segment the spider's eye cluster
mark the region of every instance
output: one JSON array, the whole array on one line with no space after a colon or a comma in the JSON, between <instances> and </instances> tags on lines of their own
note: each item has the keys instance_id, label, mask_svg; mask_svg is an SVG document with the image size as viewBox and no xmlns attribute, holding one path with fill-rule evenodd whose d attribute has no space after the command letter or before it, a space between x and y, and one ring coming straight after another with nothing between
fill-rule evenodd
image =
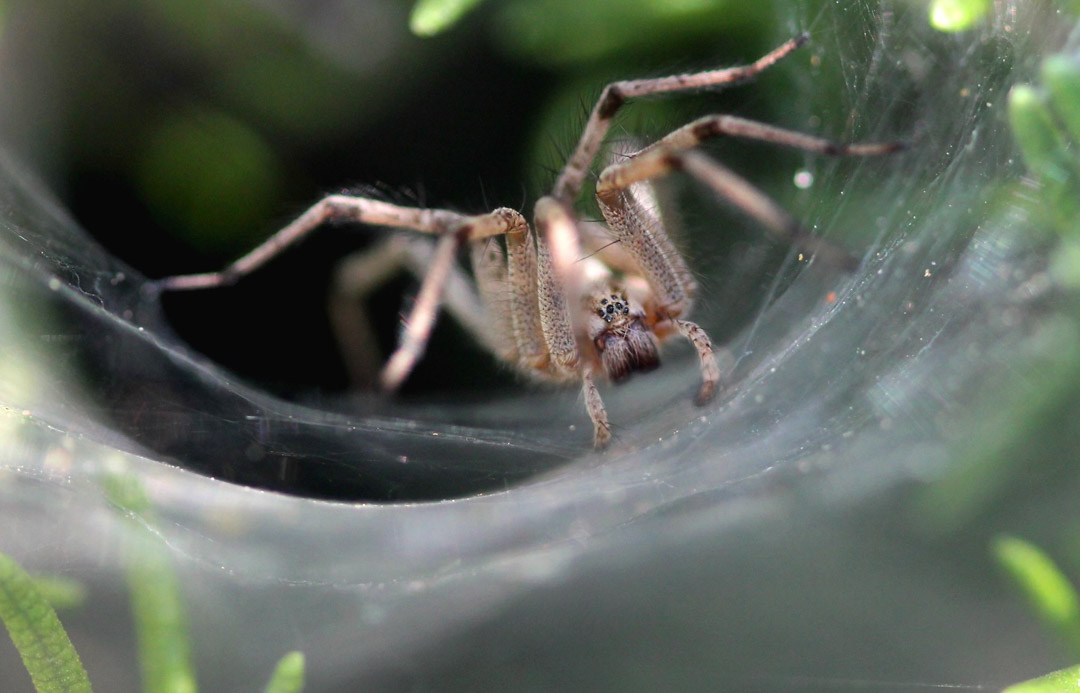
<instances>
[{"instance_id":1,"label":"spider's eye cluster","mask_svg":"<svg viewBox=\"0 0 1080 693\"><path fill-rule=\"evenodd\" d=\"M601 299L601 307L597 312L606 322L610 323L615 315L625 315L629 314L629 306L625 296L620 297L613 294L610 299L606 298Z\"/></svg>"}]
</instances>

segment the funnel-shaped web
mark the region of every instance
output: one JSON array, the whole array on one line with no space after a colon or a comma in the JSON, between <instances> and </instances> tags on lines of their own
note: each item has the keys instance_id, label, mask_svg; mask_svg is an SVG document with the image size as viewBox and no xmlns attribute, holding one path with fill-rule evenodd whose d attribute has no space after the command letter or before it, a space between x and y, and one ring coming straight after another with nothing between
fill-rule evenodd
<instances>
[{"instance_id":1,"label":"funnel-shaped web","mask_svg":"<svg viewBox=\"0 0 1080 693\"><path fill-rule=\"evenodd\" d=\"M833 3L820 10L789 8L778 32L811 34L810 60L794 68L805 98L796 108L817 118L819 132L844 140L909 139L913 148L899 156L839 161L807 156L786 205L816 231L857 252L862 264L847 276L786 256L751 318L729 343L728 389L703 409L692 405L698 375L693 353L675 348L665 367L605 395L618 436L610 452L595 454L577 391L522 390L462 401L365 399L328 409L283 401L243 382L186 346L142 288L145 278L103 251L10 159L0 165L0 509L0 549L81 573L102 593L119 569L109 538L127 530L101 491L101 473L121 470L140 479L157 511L156 532L174 559L190 610L198 673L207 690L248 689L286 648L307 651L311 690L423 688L626 688L848 689L873 681L904 691L931 684L1003 684L1054 663L1020 616L989 604L981 548L943 552L888 511L916 485L947 475L967 441L960 424L999 384L1027 387L1026 373L1075 334L1045 301L1044 253L1029 220L1032 196L1003 111L1010 86L1032 80L1042 57L1067 45L1063 23L1045 3L996 3L996 12L968 33L947 36L930 29L921 5ZM115 589L96 609L69 617L76 644L119 610ZM708 233L709 213L731 224L732 215L699 191L687 243ZM695 265L705 291L694 318L714 328L726 313L709 295L722 281ZM92 678L109 676L100 648L83 654ZM842 79L814 81L817 61L838 63ZM101 647L131 652L130 637L112 629ZM0 650L3 671L17 665Z\"/></svg>"}]
</instances>

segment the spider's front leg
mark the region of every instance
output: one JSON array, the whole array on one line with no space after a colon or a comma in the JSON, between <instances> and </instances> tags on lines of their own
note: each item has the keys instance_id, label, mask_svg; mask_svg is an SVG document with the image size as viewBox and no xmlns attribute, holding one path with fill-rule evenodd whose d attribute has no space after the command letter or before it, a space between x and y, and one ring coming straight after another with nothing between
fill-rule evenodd
<instances>
[{"instance_id":1,"label":"spider's front leg","mask_svg":"<svg viewBox=\"0 0 1080 693\"><path fill-rule=\"evenodd\" d=\"M555 265L550 243L562 243L573 247L563 248L568 257L580 257L580 245L575 217L566 205L550 196L539 199L535 208L537 259L536 285L538 313L537 317L551 358L551 366L556 377L563 380L581 380L585 406L594 427L594 447L602 450L610 441L611 431L605 407L593 379L594 368L589 358L583 358L578 346L578 339L583 327L575 321L576 313L571 310L571 301L576 308L581 296L581 280L579 267L569 267L561 273ZM560 277L568 277L564 282Z\"/></svg>"},{"instance_id":2,"label":"spider's front leg","mask_svg":"<svg viewBox=\"0 0 1080 693\"><path fill-rule=\"evenodd\" d=\"M658 339L663 339L673 333L678 333L690 341L697 351L702 381L696 400L700 404L705 404L715 395L720 381L720 372L709 336L700 326L681 317L690 313L697 286L685 262L668 236L660 219L653 210L649 209L628 189L606 189L598 186L598 203L610 229L624 251L634 258L651 292L647 309L649 321Z\"/></svg>"},{"instance_id":3,"label":"spider's front leg","mask_svg":"<svg viewBox=\"0 0 1080 693\"><path fill-rule=\"evenodd\" d=\"M419 293L405 325L400 343L379 374L379 386L386 391L396 390L409 374L425 350L446 285L452 276L457 250L466 242L518 232L527 225L520 213L504 207L487 214L468 216L447 210L406 207L373 199L343 195L330 195L314 205L294 221L244 256L219 272L168 277L157 281L154 286L160 291L204 289L231 284L259 268L285 250L328 222L351 221L373 226L382 226L407 229L437 236L435 250L422 281Z\"/></svg>"}]
</instances>

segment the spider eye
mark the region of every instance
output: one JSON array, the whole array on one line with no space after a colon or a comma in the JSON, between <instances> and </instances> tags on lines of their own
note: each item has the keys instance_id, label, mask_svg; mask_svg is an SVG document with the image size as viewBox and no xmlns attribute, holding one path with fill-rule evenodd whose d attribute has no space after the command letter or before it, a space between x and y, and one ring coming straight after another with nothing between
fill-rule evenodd
<instances>
[{"instance_id":1,"label":"spider eye","mask_svg":"<svg viewBox=\"0 0 1080 693\"><path fill-rule=\"evenodd\" d=\"M601 310L598 310L598 315L603 318L606 315L604 310L603 309L599 309Z\"/></svg>"},{"instance_id":2,"label":"spider eye","mask_svg":"<svg viewBox=\"0 0 1080 693\"><path fill-rule=\"evenodd\" d=\"M606 308L606 312L608 315L612 314L615 308L611 305L609 303Z\"/></svg>"},{"instance_id":3,"label":"spider eye","mask_svg":"<svg viewBox=\"0 0 1080 693\"><path fill-rule=\"evenodd\" d=\"M624 307L622 311L623 314L625 315L629 313L629 309L628 307Z\"/></svg>"},{"instance_id":4,"label":"spider eye","mask_svg":"<svg viewBox=\"0 0 1080 693\"><path fill-rule=\"evenodd\" d=\"M604 298L600 301L602 305L606 305L608 303L608 299Z\"/></svg>"},{"instance_id":5,"label":"spider eye","mask_svg":"<svg viewBox=\"0 0 1080 693\"><path fill-rule=\"evenodd\" d=\"M609 323L612 321L612 317L611 315L607 315L604 317L605 321L605 322Z\"/></svg>"}]
</instances>

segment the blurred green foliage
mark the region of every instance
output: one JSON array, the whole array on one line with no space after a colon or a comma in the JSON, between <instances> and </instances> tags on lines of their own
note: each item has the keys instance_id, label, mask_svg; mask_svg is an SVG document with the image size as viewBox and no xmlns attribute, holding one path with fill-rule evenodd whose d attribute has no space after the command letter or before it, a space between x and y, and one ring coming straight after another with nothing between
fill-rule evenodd
<instances>
[{"instance_id":1,"label":"blurred green foliage","mask_svg":"<svg viewBox=\"0 0 1080 693\"><path fill-rule=\"evenodd\" d=\"M979 20L983 19L988 15L991 8L991 0L934 0L930 3L929 10L930 24L939 30L949 32L965 31L973 27Z\"/></svg>"},{"instance_id":2,"label":"blurred green foliage","mask_svg":"<svg viewBox=\"0 0 1080 693\"><path fill-rule=\"evenodd\" d=\"M34 575L34 581L38 590L54 609L63 610L78 608L84 604L87 596L85 585L78 581L62 575Z\"/></svg>"},{"instance_id":3,"label":"blurred green foliage","mask_svg":"<svg viewBox=\"0 0 1080 693\"><path fill-rule=\"evenodd\" d=\"M1031 327L1032 332L1012 370L983 385L974 405L960 412L947 426L951 443L950 464L942 475L916 499L913 516L917 524L933 533L953 531L972 522L988 511L1015 483L1034 461L1044 464L1059 459L1058 445L1066 444L1058 434L1074 413L1080 378L1080 330L1075 320L1058 316Z\"/></svg>"},{"instance_id":4,"label":"blurred green foliage","mask_svg":"<svg viewBox=\"0 0 1080 693\"><path fill-rule=\"evenodd\" d=\"M482 0L417 0L413 8L409 21L410 31L419 36L433 36L450 28L466 14L477 7Z\"/></svg>"},{"instance_id":5,"label":"blurred green foliage","mask_svg":"<svg viewBox=\"0 0 1080 693\"><path fill-rule=\"evenodd\" d=\"M750 3L727 0L604 0L516 0L502 5L497 13L492 37L507 54L545 66L567 67L620 56L630 63L637 57L661 51L670 46L694 44L708 38L720 43L741 32L758 30L769 21L770 2Z\"/></svg>"},{"instance_id":6,"label":"blurred green foliage","mask_svg":"<svg viewBox=\"0 0 1080 693\"><path fill-rule=\"evenodd\" d=\"M125 547L126 575L132 604L138 641L144 693L196 693L198 689L190 652L191 647L183 601L168 547L164 546L155 529L157 522L152 505L140 480L134 475L122 472L109 472L103 478L106 495L122 515L129 520L130 544ZM303 689L305 662L303 653L295 651L286 654L279 661L265 689L266 693L298 693Z\"/></svg>"},{"instance_id":7,"label":"blurred green foliage","mask_svg":"<svg viewBox=\"0 0 1080 693\"><path fill-rule=\"evenodd\" d=\"M144 693L196 693L198 689L190 656L190 643L180 590L168 550L155 533L152 505L140 481L132 475L120 472L110 472L103 477L107 497L129 521L131 543L126 548L127 576L139 645L139 660L142 668ZM0 615L31 677L37 693L88 693L91 689L87 674L55 611L54 604L70 607L80 604L85 598L85 588L72 580L44 577L32 578L10 557L0 553ZM304 685L305 658L302 652L286 653L279 661L265 689L266 693L300 693Z\"/></svg>"},{"instance_id":8,"label":"blurred green foliage","mask_svg":"<svg viewBox=\"0 0 1080 693\"><path fill-rule=\"evenodd\" d=\"M1063 644L1072 659L1080 659L1080 600L1075 589L1060 569L1048 555L1034 544L1013 536L1003 535L996 538L992 545L993 554L998 564L1004 569L1038 618Z\"/></svg>"},{"instance_id":9,"label":"blurred green foliage","mask_svg":"<svg viewBox=\"0 0 1080 693\"><path fill-rule=\"evenodd\" d=\"M1009 94L1007 115L1017 144L1036 185L1013 197L1011 205L1023 204L1033 236L1041 227L1057 230L1058 236L1042 241L1050 246L1050 273L1057 289L1066 291L1058 305L1061 310L1031 327L1024 353L1017 355L1015 368L985 385L975 407L960 413L951 430L957 431L952 463L941 479L927 489L914 509L920 524L938 531L955 528L974 519L1010 488L1021 475L1030 471L1032 460L1045 465L1073 453L1060 431L1070 431L1080 397L1080 309L1070 293L1080 288L1080 152L1072 144L1080 130L1080 63L1075 55L1054 55L1041 63L1039 84L1014 86ZM1006 219L987 223L1010 224Z\"/></svg>"},{"instance_id":10,"label":"blurred green foliage","mask_svg":"<svg viewBox=\"0 0 1080 693\"><path fill-rule=\"evenodd\" d=\"M170 553L153 530L156 523L150 502L140 481L132 475L117 472L107 474L103 480L107 497L129 521L130 543L125 548L126 578L131 599L137 637L144 693L195 693L197 686L190 655L190 645L185 613L177 579L172 566Z\"/></svg>"},{"instance_id":11,"label":"blurred green foliage","mask_svg":"<svg viewBox=\"0 0 1080 693\"><path fill-rule=\"evenodd\" d=\"M0 616L26 667L38 693L88 693L91 689L89 680L78 655L52 607L33 579L10 557L0 553Z\"/></svg>"},{"instance_id":12,"label":"blurred green foliage","mask_svg":"<svg viewBox=\"0 0 1080 693\"><path fill-rule=\"evenodd\" d=\"M1056 225L1063 233L1076 237L1080 231L1080 153L1070 144L1080 132L1080 55L1056 55L1045 60L1040 71L1041 85L1017 85L1009 95L1009 119L1026 164L1041 183L1040 193Z\"/></svg>"},{"instance_id":13,"label":"blurred green foliage","mask_svg":"<svg viewBox=\"0 0 1080 693\"><path fill-rule=\"evenodd\" d=\"M1077 683L1080 679L1080 665L1078 665L1050 673L1038 678L1013 685L1004 689L1002 693L1068 693L1075 692L1078 687Z\"/></svg>"},{"instance_id":14,"label":"blurred green foliage","mask_svg":"<svg viewBox=\"0 0 1080 693\"><path fill-rule=\"evenodd\" d=\"M283 656L279 661L265 689L265 693L299 693L303 690L304 680L305 659L303 653L294 651Z\"/></svg>"},{"instance_id":15,"label":"blurred green foliage","mask_svg":"<svg viewBox=\"0 0 1080 693\"><path fill-rule=\"evenodd\" d=\"M136 167L135 180L145 200L156 212L164 226L183 229L190 240L211 252L217 250L234 251L238 240L252 245L258 240L261 222L275 212L282 191L283 167L274 152L254 130L244 123L217 111L188 109L181 113L170 113L153 126Z\"/></svg>"},{"instance_id":16,"label":"blurred green foliage","mask_svg":"<svg viewBox=\"0 0 1080 693\"><path fill-rule=\"evenodd\" d=\"M1035 227L1049 227L1060 234L1050 244L1049 268L1056 287L1062 291L1059 316L1046 322L1058 336L1039 350L1045 359L1025 366L1032 370L999 397L991 397L966 430L976 442L958 456L969 463L953 467L944 483L936 483L921 509L946 508L954 520L984 505L1035 458L1043 463L1060 458L1063 465L1075 465L1075 450L1062 445L1062 431L1069 431L1075 420L1080 379L1080 356L1077 352L1079 308L1075 299L1080 286L1080 157L1074 145L1080 138L1080 55L1062 54L1048 57L1039 68L1039 83L1016 85L1008 96L1008 119L1024 160L1037 185L1027 210ZM1006 534L994 538L991 552L1041 623L1059 639L1071 660L1080 659L1080 599L1073 584L1049 555L1033 543ZM1076 690L1080 667L1075 666L1008 687L1005 693L1053 693Z\"/></svg>"}]
</instances>

